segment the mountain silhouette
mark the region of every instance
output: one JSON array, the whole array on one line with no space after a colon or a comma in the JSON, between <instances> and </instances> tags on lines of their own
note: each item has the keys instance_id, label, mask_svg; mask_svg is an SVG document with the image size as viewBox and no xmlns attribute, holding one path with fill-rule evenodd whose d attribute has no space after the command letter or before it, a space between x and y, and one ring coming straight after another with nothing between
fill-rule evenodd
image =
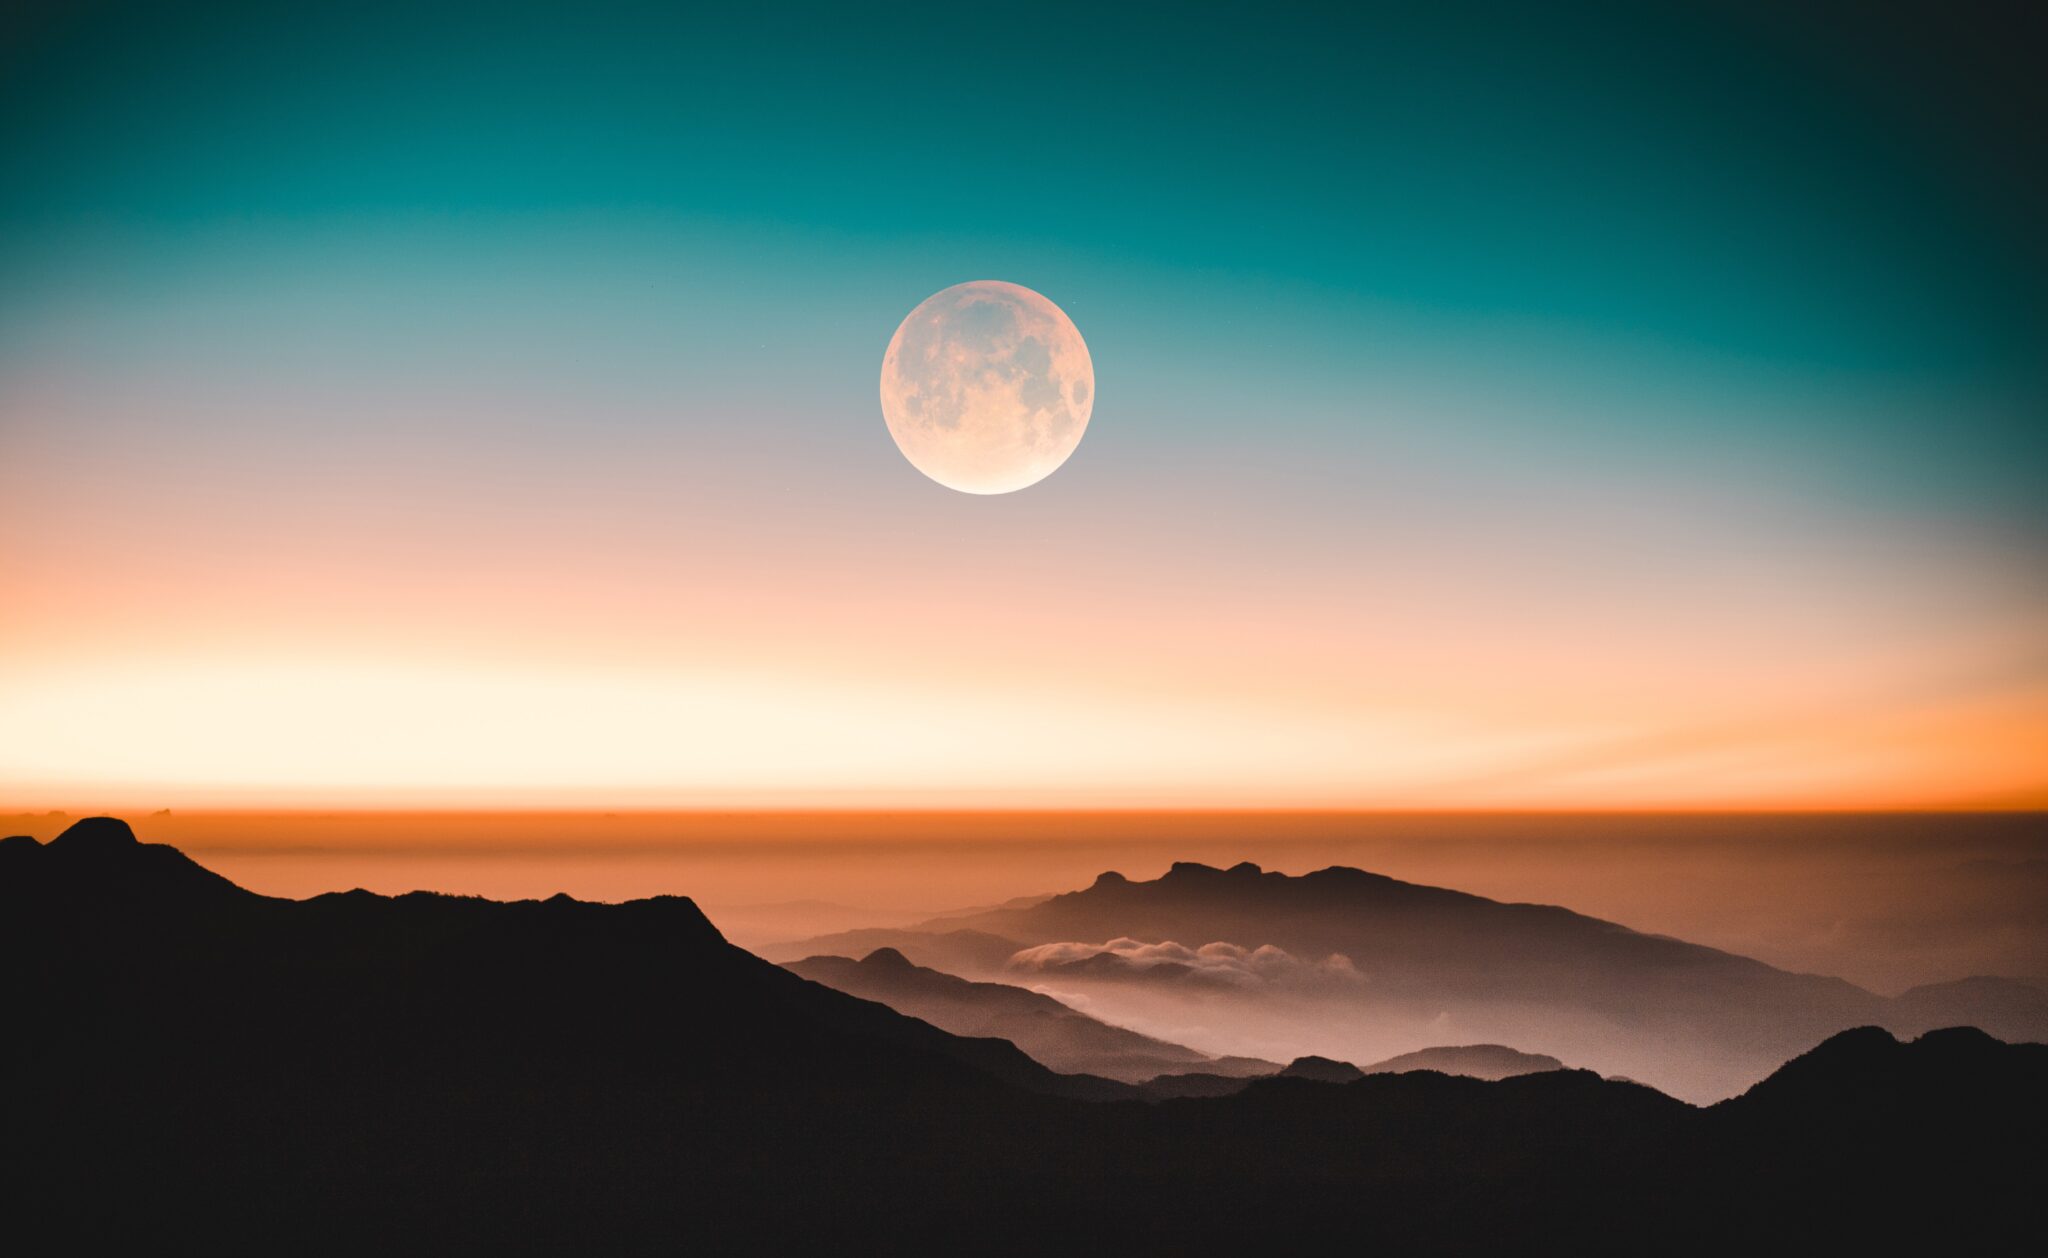
<instances>
[{"instance_id":1,"label":"mountain silhouette","mask_svg":"<svg viewBox=\"0 0 2048 1258\"><path fill-rule=\"evenodd\" d=\"M688 898L666 896L617 904L341 892L297 902L254 895L96 818L48 843L0 842L0 996L11 1022L0 1044L9 1134L0 1166L0 1228L19 1252L403 1253L706 1250L713 1252L1310 1253L1370 1244L1404 1254L1519 1249L1666 1253L1803 1252L1821 1248L1983 1250L2037 1225L2048 1049L1947 1029L1904 1044L1873 1028L1830 1037L1742 1095L1707 1109L1585 1071L1551 1071L1492 1082L1433 1073L1369 1074L1344 1084L1297 1077L1260 1078L1229 1097L1138 1102L1127 1085L1055 1074L1004 1041L963 1037L809 981L731 946Z\"/></svg>"},{"instance_id":2,"label":"mountain silhouette","mask_svg":"<svg viewBox=\"0 0 2048 1258\"><path fill-rule=\"evenodd\" d=\"M1279 1072L1279 1077L1308 1079L1321 1082L1340 1083L1349 1083L1363 1077L1364 1072L1353 1064L1311 1055L1295 1059Z\"/></svg>"},{"instance_id":3,"label":"mountain silhouette","mask_svg":"<svg viewBox=\"0 0 2048 1258\"><path fill-rule=\"evenodd\" d=\"M1365 1074L1401 1073L1424 1070L1490 1080L1564 1069L1564 1063L1547 1055L1526 1053L1501 1045L1484 1044L1434 1047L1392 1057L1361 1067Z\"/></svg>"},{"instance_id":4,"label":"mountain silhouette","mask_svg":"<svg viewBox=\"0 0 2048 1258\"><path fill-rule=\"evenodd\" d=\"M1049 1068L1067 1074L1088 1074L1136 1083L1164 1074L1195 1070L1246 1076L1278 1072L1277 1063L1247 1058L1216 1059L1194 1050L1098 1021L1048 996L1011 985L971 981L913 964L896 949L882 948L861 959L821 956L784 964L793 973L859 997L875 1001L959 1035L1006 1039Z\"/></svg>"},{"instance_id":5,"label":"mountain silhouette","mask_svg":"<svg viewBox=\"0 0 2048 1258\"><path fill-rule=\"evenodd\" d=\"M1189 1002L1201 1000L1201 1021L1216 1032L1193 1048L1259 1054L1278 1042L1352 1060L1371 1060L1420 1049L1447 1037L1511 1044L1645 1082L1702 1103L1736 1094L1804 1047L1847 1027L1881 1024L1909 1034L1946 1024L1981 1022L2009 1039L2048 1039L2048 996L2023 984L1979 979L1885 998L1837 978L1791 973L1755 960L1544 905L1512 904L1337 866L1293 877L1244 863L1225 869L1183 861L1152 882L1106 872L1089 887L1023 907L952 917L898 931L861 931L863 945L894 947L930 966L971 977L1041 976L1058 991L1083 992L1107 1018L1143 1025L1196 1020ZM837 950L838 939L829 935L768 950L770 956ZM1004 942L1015 947L1000 969L988 965Z\"/></svg>"},{"instance_id":6,"label":"mountain silhouette","mask_svg":"<svg viewBox=\"0 0 2048 1258\"><path fill-rule=\"evenodd\" d=\"M797 943L772 944L761 949L761 956L787 964L818 956L864 957L884 948L897 953L916 965L956 973L990 975L1003 973L1008 962L1021 946L1017 941L982 930L949 928L952 918L944 918L912 930L872 927L833 933Z\"/></svg>"},{"instance_id":7,"label":"mountain silhouette","mask_svg":"<svg viewBox=\"0 0 2048 1258\"><path fill-rule=\"evenodd\" d=\"M1501 1045L1437 1046L1394 1057L1363 1067L1314 1056L1299 1058L1281 1069L1257 1075L1231 1076L1209 1070L1164 1074L1143 1082L1142 1094L1155 1100L1183 1097L1210 1097L1232 1095L1249 1087L1257 1077L1301 1078L1344 1084L1372 1074L1393 1074L1424 1071L1496 1081L1500 1079L1564 1069L1563 1063L1544 1055L1523 1053Z\"/></svg>"},{"instance_id":8,"label":"mountain silhouette","mask_svg":"<svg viewBox=\"0 0 2048 1258\"><path fill-rule=\"evenodd\" d=\"M54 896L83 912L96 912L114 905L127 912L149 914L168 908L181 912L193 902L225 904L247 900L250 894L169 846L140 843L127 822L113 817L89 817L74 823L46 845L26 835L0 839L0 868L7 870L9 880L0 894L19 896L33 893Z\"/></svg>"}]
</instances>

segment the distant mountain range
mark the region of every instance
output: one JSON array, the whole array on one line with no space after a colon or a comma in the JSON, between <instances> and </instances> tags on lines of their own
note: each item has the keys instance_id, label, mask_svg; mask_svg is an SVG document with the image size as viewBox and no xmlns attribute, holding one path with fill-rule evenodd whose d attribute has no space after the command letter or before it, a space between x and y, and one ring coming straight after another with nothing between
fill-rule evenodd
<instances>
[{"instance_id":1,"label":"distant mountain range","mask_svg":"<svg viewBox=\"0 0 2048 1258\"><path fill-rule=\"evenodd\" d=\"M1253 1058L1217 1058L1096 1020L1054 999L1017 986L971 981L910 963L901 953L884 947L859 960L823 955L785 964L789 971L844 992L878 1002L958 1035L1007 1039L1038 1061L1062 1073L1099 1075L1136 1084L1162 1074L1195 1071L1239 1077L1270 1075L1282 1069L1277 1063Z\"/></svg>"},{"instance_id":2,"label":"distant mountain range","mask_svg":"<svg viewBox=\"0 0 2048 1258\"><path fill-rule=\"evenodd\" d=\"M1053 995L1085 996L1090 1012L1142 1032L1198 1023L1207 1037L1188 1039L1200 1051L1283 1058L1313 1053L1349 1060L1373 1060L1452 1041L1509 1044L1647 1083L1702 1103L1738 1093L1806 1045L1851 1026L1878 1025L1909 1035L1946 1025L1973 1024L2015 1041L2048 1038L2048 992L2010 979L1974 978L1886 998L1836 978L1790 973L1754 960L1543 905L1511 904L1337 866L1299 877L1267 872L1249 863L1225 869L1181 862L1155 881L1138 882L1107 872L1088 888L1025 906L943 918L912 927L817 937L762 950L771 959L891 947L917 964L975 978L1033 982Z\"/></svg>"},{"instance_id":3,"label":"distant mountain range","mask_svg":"<svg viewBox=\"0 0 2048 1258\"><path fill-rule=\"evenodd\" d=\"M0 1003L10 1019L0 1050L8 1133L0 1158L0 1232L12 1252L889 1252L1242 1254L1370 1247L1405 1253L1570 1249L1585 1252L1983 1251L2033 1233L2048 1155L2037 1135L2048 1115L2048 1049L1947 1029L1906 1044L1873 1027L1831 1037L1739 1097L1707 1110L1584 1071L1550 1070L1492 1082L1426 1072L1257 1079L1235 1096L1139 1103L1126 1083L1053 1073L1004 1040L965 1038L802 978L729 945L689 900L671 896L614 905L343 892L295 902L252 895L110 819L87 819L49 843L0 841Z\"/></svg>"},{"instance_id":4,"label":"distant mountain range","mask_svg":"<svg viewBox=\"0 0 2048 1258\"><path fill-rule=\"evenodd\" d=\"M841 991L875 1001L959 1035L1007 1039L1040 1063L1063 1073L1096 1075L1140 1085L1163 1077L1173 1081L1140 1090L1144 1096L1220 1095L1240 1089L1254 1079L1274 1076L1347 1083L1366 1074L1429 1071L1493 1080L1565 1068L1557 1058L1496 1045L1439 1046L1400 1055L1362 1067L1312 1056L1286 1064L1248 1057L1212 1058L1197 1051L1102 1022L1048 996L1010 984L972 981L914 964L893 948L882 948L859 960L823 955L785 964L784 969Z\"/></svg>"}]
</instances>

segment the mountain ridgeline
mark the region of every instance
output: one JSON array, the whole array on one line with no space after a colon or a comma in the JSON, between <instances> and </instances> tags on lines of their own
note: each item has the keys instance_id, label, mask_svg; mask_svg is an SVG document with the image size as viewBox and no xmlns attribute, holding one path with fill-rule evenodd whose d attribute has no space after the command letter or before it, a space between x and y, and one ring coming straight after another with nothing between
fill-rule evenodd
<instances>
[{"instance_id":1,"label":"mountain ridgeline","mask_svg":"<svg viewBox=\"0 0 2048 1258\"><path fill-rule=\"evenodd\" d=\"M2026 1224L2048 1160L2035 1134L2048 1114L2048 1049L1947 1029L1905 1043L1874 1027L1828 1038L1740 1097L1707 1109L1581 1070L1553 1070L1488 1081L1428 1072L1351 1075L1311 1064L1224 1097L1143 1102L1126 1083L1052 1072L1005 1040L963 1037L795 975L730 945L689 900L670 896L613 905L344 892L293 902L249 894L166 847L138 843L123 823L98 817L50 841L0 841L0 996L13 1017L1 1046L10 1124L0 1198L8 1237L21 1252L124 1250L232 1252L905 1251L1069 1253L1458 1252L1513 1246L1601 1252L1785 1252L1864 1245L1981 1248Z\"/></svg>"},{"instance_id":2,"label":"mountain ridgeline","mask_svg":"<svg viewBox=\"0 0 2048 1258\"><path fill-rule=\"evenodd\" d=\"M884 947L859 960L821 955L785 965L792 972L841 991L876 1001L957 1034L1008 1039L1036 1060L1062 1072L1098 1075L1137 1084L1163 1074L1196 1071L1242 1078L1279 1073L1280 1064L1255 1058L1213 1058L1189 1048L1101 1022L1047 996L1012 985L971 981L910 963L901 953Z\"/></svg>"},{"instance_id":3,"label":"mountain ridgeline","mask_svg":"<svg viewBox=\"0 0 2048 1258\"><path fill-rule=\"evenodd\" d=\"M1758 961L1544 905L1504 903L1339 866L1292 877L1246 863L1227 869L1181 862L1155 881L1135 881L1107 872L1090 887L1030 905L938 919L897 931L871 929L762 949L774 959L890 947L919 965L1085 999L1090 1013L1135 1030L1201 1025L1197 1051L1287 1060L1307 1053L1364 1063L1449 1043L1508 1045L1646 1083L1698 1104L1736 1095L1796 1053L1843 1029L1874 1024L1908 1036L1959 1023L1979 1025L2006 1040L2048 1039L2048 992L1996 977L1937 985L1888 999L1839 979L1784 971Z\"/></svg>"},{"instance_id":4,"label":"mountain ridgeline","mask_svg":"<svg viewBox=\"0 0 2048 1258\"><path fill-rule=\"evenodd\" d=\"M823 955L784 965L792 972L835 989L878 1002L956 1034L1007 1039L1042 1063L1062 1072L1104 1076L1137 1085L1142 1096L1220 1095L1240 1090L1254 1079L1273 1076L1349 1082L1365 1074L1428 1071L1492 1080L1566 1068L1558 1059L1498 1045L1434 1046L1361 1067L1314 1056L1299 1058L1285 1066L1259 1058L1211 1057L1191 1049L1102 1022L1044 994L1008 984L972 981L914 964L894 949L882 948L859 960Z\"/></svg>"}]
</instances>

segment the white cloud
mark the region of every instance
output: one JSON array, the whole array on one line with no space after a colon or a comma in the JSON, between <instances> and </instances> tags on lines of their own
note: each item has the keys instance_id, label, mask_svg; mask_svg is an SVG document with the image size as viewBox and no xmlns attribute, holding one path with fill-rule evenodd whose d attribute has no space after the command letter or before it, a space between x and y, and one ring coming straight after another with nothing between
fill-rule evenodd
<instances>
[{"instance_id":1,"label":"white cloud","mask_svg":"<svg viewBox=\"0 0 2048 1258\"><path fill-rule=\"evenodd\" d=\"M1007 967L1018 971L1081 974L1108 979L1141 978L1219 983L1234 986L1321 986L1362 981L1362 976L1347 956L1335 953L1320 961L1305 960L1271 944L1251 949L1221 940L1192 948L1174 941L1150 943L1126 937L1098 944L1075 941L1050 943L1025 949L1011 956Z\"/></svg>"}]
</instances>

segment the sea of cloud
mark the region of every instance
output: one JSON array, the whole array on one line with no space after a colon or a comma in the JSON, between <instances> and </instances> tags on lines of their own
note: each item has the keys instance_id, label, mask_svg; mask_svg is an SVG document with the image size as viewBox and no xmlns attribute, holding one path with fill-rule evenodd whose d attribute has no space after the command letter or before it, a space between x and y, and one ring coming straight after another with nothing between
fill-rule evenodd
<instances>
[{"instance_id":1,"label":"sea of cloud","mask_svg":"<svg viewBox=\"0 0 2048 1258\"><path fill-rule=\"evenodd\" d=\"M1321 987L1362 982L1364 977L1348 957L1336 953L1318 961L1302 958L1271 944L1250 948L1221 940L1192 948L1174 941L1150 943L1126 937L1099 943L1067 941L1039 945L1017 952L1007 964L1010 969L1022 972L1084 974L1092 978L1174 979L1242 987Z\"/></svg>"}]
</instances>

